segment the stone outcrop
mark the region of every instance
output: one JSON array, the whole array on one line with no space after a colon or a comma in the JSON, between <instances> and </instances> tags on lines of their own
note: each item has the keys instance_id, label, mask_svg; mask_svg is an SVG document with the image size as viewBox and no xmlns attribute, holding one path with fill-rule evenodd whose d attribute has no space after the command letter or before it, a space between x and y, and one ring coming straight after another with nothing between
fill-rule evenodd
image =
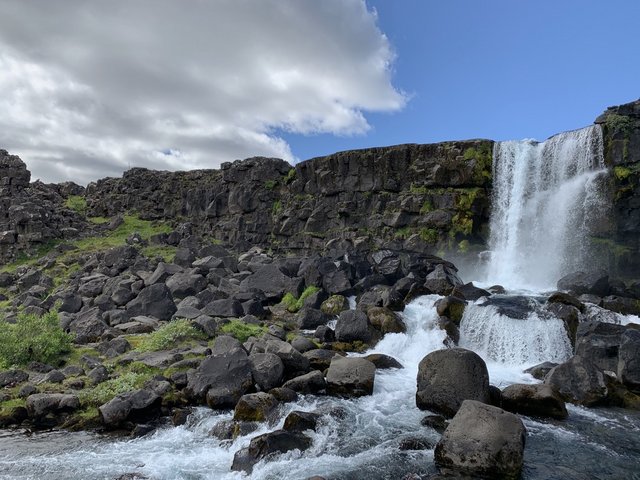
<instances>
[{"instance_id":1,"label":"stone outcrop","mask_svg":"<svg viewBox=\"0 0 640 480\"><path fill-rule=\"evenodd\" d=\"M631 103L610 107L594 121L603 127L605 164L610 168L609 181L611 188L612 223L609 234L597 240L601 250L601 254L609 257L609 270L617 275L634 277L640 270L640 201L640 100Z\"/></svg>"},{"instance_id":2,"label":"stone outcrop","mask_svg":"<svg viewBox=\"0 0 640 480\"><path fill-rule=\"evenodd\" d=\"M0 265L7 263L21 253L30 254L46 243L56 239L73 237L86 227L86 222L76 212L64 207L64 200L71 194L82 193L83 188L73 184L46 185L38 180L30 184L31 175L24 162L18 157L0 149Z\"/></svg>"},{"instance_id":3,"label":"stone outcrop","mask_svg":"<svg viewBox=\"0 0 640 480\"><path fill-rule=\"evenodd\" d=\"M126 171L122 178L108 178L89 185L85 194L91 215L110 217L134 209L147 219L188 219L200 234L209 234L226 243L241 248L255 244L290 250L317 249L333 238L350 239L367 239L429 249L438 243L459 242L466 239L482 243L488 216L488 189L491 183L491 155L493 142L486 139L423 145L412 144L343 152L302 162L294 167L279 159L259 157L223 164L220 170L201 170L186 172L160 172L137 168Z\"/></svg>"}]
</instances>

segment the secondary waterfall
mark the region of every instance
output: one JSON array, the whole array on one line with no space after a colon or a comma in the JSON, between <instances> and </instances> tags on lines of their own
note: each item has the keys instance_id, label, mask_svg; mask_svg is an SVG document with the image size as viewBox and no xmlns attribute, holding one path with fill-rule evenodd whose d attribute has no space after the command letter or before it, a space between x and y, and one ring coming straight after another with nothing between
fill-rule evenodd
<instances>
[{"instance_id":1,"label":"secondary waterfall","mask_svg":"<svg viewBox=\"0 0 640 480\"><path fill-rule=\"evenodd\" d=\"M606 204L599 180L604 169L602 135L600 125L589 127L556 135L542 143L531 140L501 142L494 144L493 173L494 183L489 245L491 252L487 281L509 287L539 290L554 288L557 280L566 273L579 270L590 260L589 239L597 219L603 217Z\"/></svg>"}]
</instances>

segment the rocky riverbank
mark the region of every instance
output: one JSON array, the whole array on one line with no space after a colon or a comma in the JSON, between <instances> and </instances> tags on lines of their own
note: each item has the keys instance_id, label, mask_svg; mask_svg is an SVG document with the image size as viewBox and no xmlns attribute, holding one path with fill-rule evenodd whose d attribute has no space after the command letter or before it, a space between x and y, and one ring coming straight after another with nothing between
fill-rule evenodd
<instances>
[{"instance_id":1,"label":"rocky riverbank","mask_svg":"<svg viewBox=\"0 0 640 480\"><path fill-rule=\"evenodd\" d=\"M533 307L512 297L503 298L500 286L485 290L463 283L452 263L424 253L336 246L322 255L280 257L256 247L240 254L189 233L188 228L158 233L159 226L138 220L141 233L131 232L119 246L89 253L79 247L99 241L85 238L86 244L61 244L33 265L17 266L0 274L6 320L17 326L26 315L34 318L55 312L60 326L72 335L73 344L50 363L32 361L0 372L0 424L4 427L94 429L136 436L146 434L168 418L176 426L185 421L191 406L206 405L214 409L234 409L233 419L216 426L211 435L230 440L278 418L279 406L302 395L357 397L372 394L378 370L403 367L394 358L380 354L354 358L345 355L373 347L386 334L406 331L400 313L418 295L441 294L436 306L446 338L442 347L456 347L460 320L467 302L484 301L515 317ZM455 348L432 353L423 360L417 378L416 405L442 417L426 416L425 428L446 428L448 418L455 417L436 451L436 461L444 470L472 468L456 453L469 435L483 439L474 464L503 478L516 477L522 464L523 433L514 414L504 429L505 411L560 419L566 417L565 401L588 406L613 405L639 409L640 372L635 361L640 344L637 325L614 325L616 312L640 314L636 284L628 285L604 275L571 274L559 286L573 293L557 293L535 307L564 320L568 335L574 335L576 357L561 365L542 365L531 372L546 380L540 385L514 385L501 391L490 386L486 365L475 353ZM304 433L331 412L292 412L281 430L257 436L246 450L238 451L232 468L246 471L271 453L308 448L311 441ZM122 217L102 226L102 238L118 240L134 220ZM501 465L499 444L521 452L512 465ZM476 431L470 430L469 418L484 418ZM492 405L485 408L465 399Z\"/></svg>"}]
</instances>

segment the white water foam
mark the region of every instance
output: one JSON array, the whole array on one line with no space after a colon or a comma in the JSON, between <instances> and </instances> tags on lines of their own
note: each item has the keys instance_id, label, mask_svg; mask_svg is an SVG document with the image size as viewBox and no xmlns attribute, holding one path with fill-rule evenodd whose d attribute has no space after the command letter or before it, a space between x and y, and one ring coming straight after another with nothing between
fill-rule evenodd
<instances>
[{"instance_id":1,"label":"white water foam","mask_svg":"<svg viewBox=\"0 0 640 480\"><path fill-rule=\"evenodd\" d=\"M562 363L572 355L572 349L562 321L555 318L550 318L532 309L524 319L517 319L501 314L496 307L491 305L481 306L476 303L470 303L465 309L460 325L460 346L474 351L484 359L488 367L492 384L502 386L513 383L531 383L536 381L529 375L522 372L527 368L546 361Z\"/></svg>"},{"instance_id":2,"label":"white water foam","mask_svg":"<svg viewBox=\"0 0 640 480\"><path fill-rule=\"evenodd\" d=\"M582 269L590 259L589 236L599 216L605 214L606 204L601 183L604 170L602 134L599 125L557 135L541 143L530 140L495 143L493 169L494 184L489 244L491 255L487 273L487 281L494 284L498 283L509 287L541 291L555 288L555 282L564 274Z\"/></svg>"}]
</instances>

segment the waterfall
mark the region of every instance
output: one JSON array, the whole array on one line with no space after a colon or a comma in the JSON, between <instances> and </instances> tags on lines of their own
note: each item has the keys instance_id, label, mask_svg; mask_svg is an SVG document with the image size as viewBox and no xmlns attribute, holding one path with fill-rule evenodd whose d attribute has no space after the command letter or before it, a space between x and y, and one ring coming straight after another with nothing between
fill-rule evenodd
<instances>
[{"instance_id":1,"label":"waterfall","mask_svg":"<svg viewBox=\"0 0 640 480\"><path fill-rule=\"evenodd\" d=\"M606 203L600 181L604 170L602 133L599 125L589 127L556 135L542 143L530 140L501 142L494 144L493 173L494 182L489 244L491 255L486 281L504 285L510 288L522 288L536 290L555 288L556 281L566 273L579 270L591 261L589 245L595 219L603 216Z\"/></svg>"}]
</instances>

